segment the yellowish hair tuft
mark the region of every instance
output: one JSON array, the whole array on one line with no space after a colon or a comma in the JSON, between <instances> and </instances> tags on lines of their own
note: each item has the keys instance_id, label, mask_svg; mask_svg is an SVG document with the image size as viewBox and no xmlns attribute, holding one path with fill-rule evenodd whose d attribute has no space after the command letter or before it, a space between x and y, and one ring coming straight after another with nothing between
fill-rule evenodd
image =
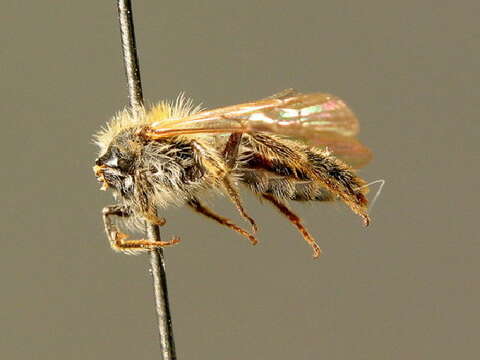
<instances>
[{"instance_id":1,"label":"yellowish hair tuft","mask_svg":"<svg viewBox=\"0 0 480 360\"><path fill-rule=\"evenodd\" d=\"M94 141L100 148L100 153L104 152L112 140L119 134L126 129L139 126L143 126L154 123L163 123L168 124L168 122L186 117L201 110L199 105L195 106L192 100L182 93L173 101L162 101L156 105L152 106L148 111L143 106L135 115L130 109L125 109L116 114L98 133L94 135Z\"/></svg>"}]
</instances>

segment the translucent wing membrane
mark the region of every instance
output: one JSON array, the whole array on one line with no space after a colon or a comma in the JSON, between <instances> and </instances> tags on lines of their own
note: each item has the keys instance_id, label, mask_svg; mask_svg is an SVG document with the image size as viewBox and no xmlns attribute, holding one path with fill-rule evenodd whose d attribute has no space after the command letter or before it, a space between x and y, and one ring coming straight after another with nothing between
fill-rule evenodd
<instances>
[{"instance_id":1,"label":"translucent wing membrane","mask_svg":"<svg viewBox=\"0 0 480 360\"><path fill-rule=\"evenodd\" d=\"M346 104L336 96L320 93L304 94L288 89L267 99L200 112L183 118L165 120L153 123L145 132L145 136L154 139L186 134L217 134L239 132L265 132L305 139L313 145L326 147L340 157L351 161L353 165L364 165L371 156L370 151L353 138L359 132L359 126L357 118Z\"/></svg>"},{"instance_id":2,"label":"translucent wing membrane","mask_svg":"<svg viewBox=\"0 0 480 360\"><path fill-rule=\"evenodd\" d=\"M371 150L362 144L354 137L346 137L333 133L321 132L317 138L313 138L310 140L310 144L327 150L356 169L364 166L370 162L373 156Z\"/></svg>"}]
</instances>

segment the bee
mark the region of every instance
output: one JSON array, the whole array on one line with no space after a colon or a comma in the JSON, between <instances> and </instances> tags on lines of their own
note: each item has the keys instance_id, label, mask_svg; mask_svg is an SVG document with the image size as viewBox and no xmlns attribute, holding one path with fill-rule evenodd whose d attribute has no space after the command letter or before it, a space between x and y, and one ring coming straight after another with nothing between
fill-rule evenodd
<instances>
[{"instance_id":1,"label":"bee","mask_svg":"<svg viewBox=\"0 0 480 360\"><path fill-rule=\"evenodd\" d=\"M107 237L113 250L133 254L176 244L180 241L176 236L167 241L132 240L118 228L112 218L123 219L127 225L140 228L146 221L161 226L166 222L156 211L171 205L187 205L195 211L235 231L256 245L256 221L245 210L239 194L239 186L243 185L261 199L276 207L298 230L312 249L314 258L321 254L321 249L300 219L288 206L287 201L327 201L340 200L362 219L366 227L369 223L367 192L369 186L352 170L366 164L371 159L371 151L354 138L359 129L358 120L348 106L336 96L321 93L304 94L290 88L270 97L257 101L212 110L202 111L182 95L174 103L162 102L148 110L143 107L137 111L122 110L94 138L100 150L93 170L103 190L111 189L119 204L104 207L102 213ZM210 191L224 194L231 200L240 214L251 225L251 231L246 230L225 217L214 212L202 203L201 196Z\"/></svg>"}]
</instances>

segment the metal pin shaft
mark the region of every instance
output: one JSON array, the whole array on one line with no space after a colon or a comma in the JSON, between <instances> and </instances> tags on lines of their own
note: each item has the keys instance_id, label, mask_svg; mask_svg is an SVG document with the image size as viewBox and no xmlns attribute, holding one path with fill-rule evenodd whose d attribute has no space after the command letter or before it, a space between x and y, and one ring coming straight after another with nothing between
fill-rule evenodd
<instances>
[{"instance_id":1,"label":"metal pin shaft","mask_svg":"<svg viewBox=\"0 0 480 360\"><path fill-rule=\"evenodd\" d=\"M162 249L157 249L150 252L150 264L153 281L156 313L158 318L158 325L160 340L161 354L163 360L175 360L176 356L168 297L168 293L166 276L164 255ZM135 113L143 104L143 95L135 39L131 0L117 0L119 18L124 62L127 81L130 107ZM159 227L150 223L146 223L146 230L148 238L156 241L160 241L160 234Z\"/></svg>"}]
</instances>

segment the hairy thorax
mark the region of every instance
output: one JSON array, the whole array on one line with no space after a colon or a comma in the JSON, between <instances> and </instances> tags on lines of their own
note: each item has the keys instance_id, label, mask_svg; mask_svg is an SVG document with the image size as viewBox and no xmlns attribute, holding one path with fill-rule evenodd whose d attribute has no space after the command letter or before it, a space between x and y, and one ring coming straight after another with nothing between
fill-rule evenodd
<instances>
[{"instance_id":1,"label":"hairy thorax","mask_svg":"<svg viewBox=\"0 0 480 360\"><path fill-rule=\"evenodd\" d=\"M215 149L197 140L190 139L186 137L174 137L158 140L146 140L142 138L140 128L130 128L121 132L112 139L107 147L100 155L96 162L101 181L105 182L103 188L112 188L116 197L133 208L135 212L143 212L152 208L183 204L195 195L198 191L206 189L215 185L215 178L224 171L221 160Z\"/></svg>"}]
</instances>

